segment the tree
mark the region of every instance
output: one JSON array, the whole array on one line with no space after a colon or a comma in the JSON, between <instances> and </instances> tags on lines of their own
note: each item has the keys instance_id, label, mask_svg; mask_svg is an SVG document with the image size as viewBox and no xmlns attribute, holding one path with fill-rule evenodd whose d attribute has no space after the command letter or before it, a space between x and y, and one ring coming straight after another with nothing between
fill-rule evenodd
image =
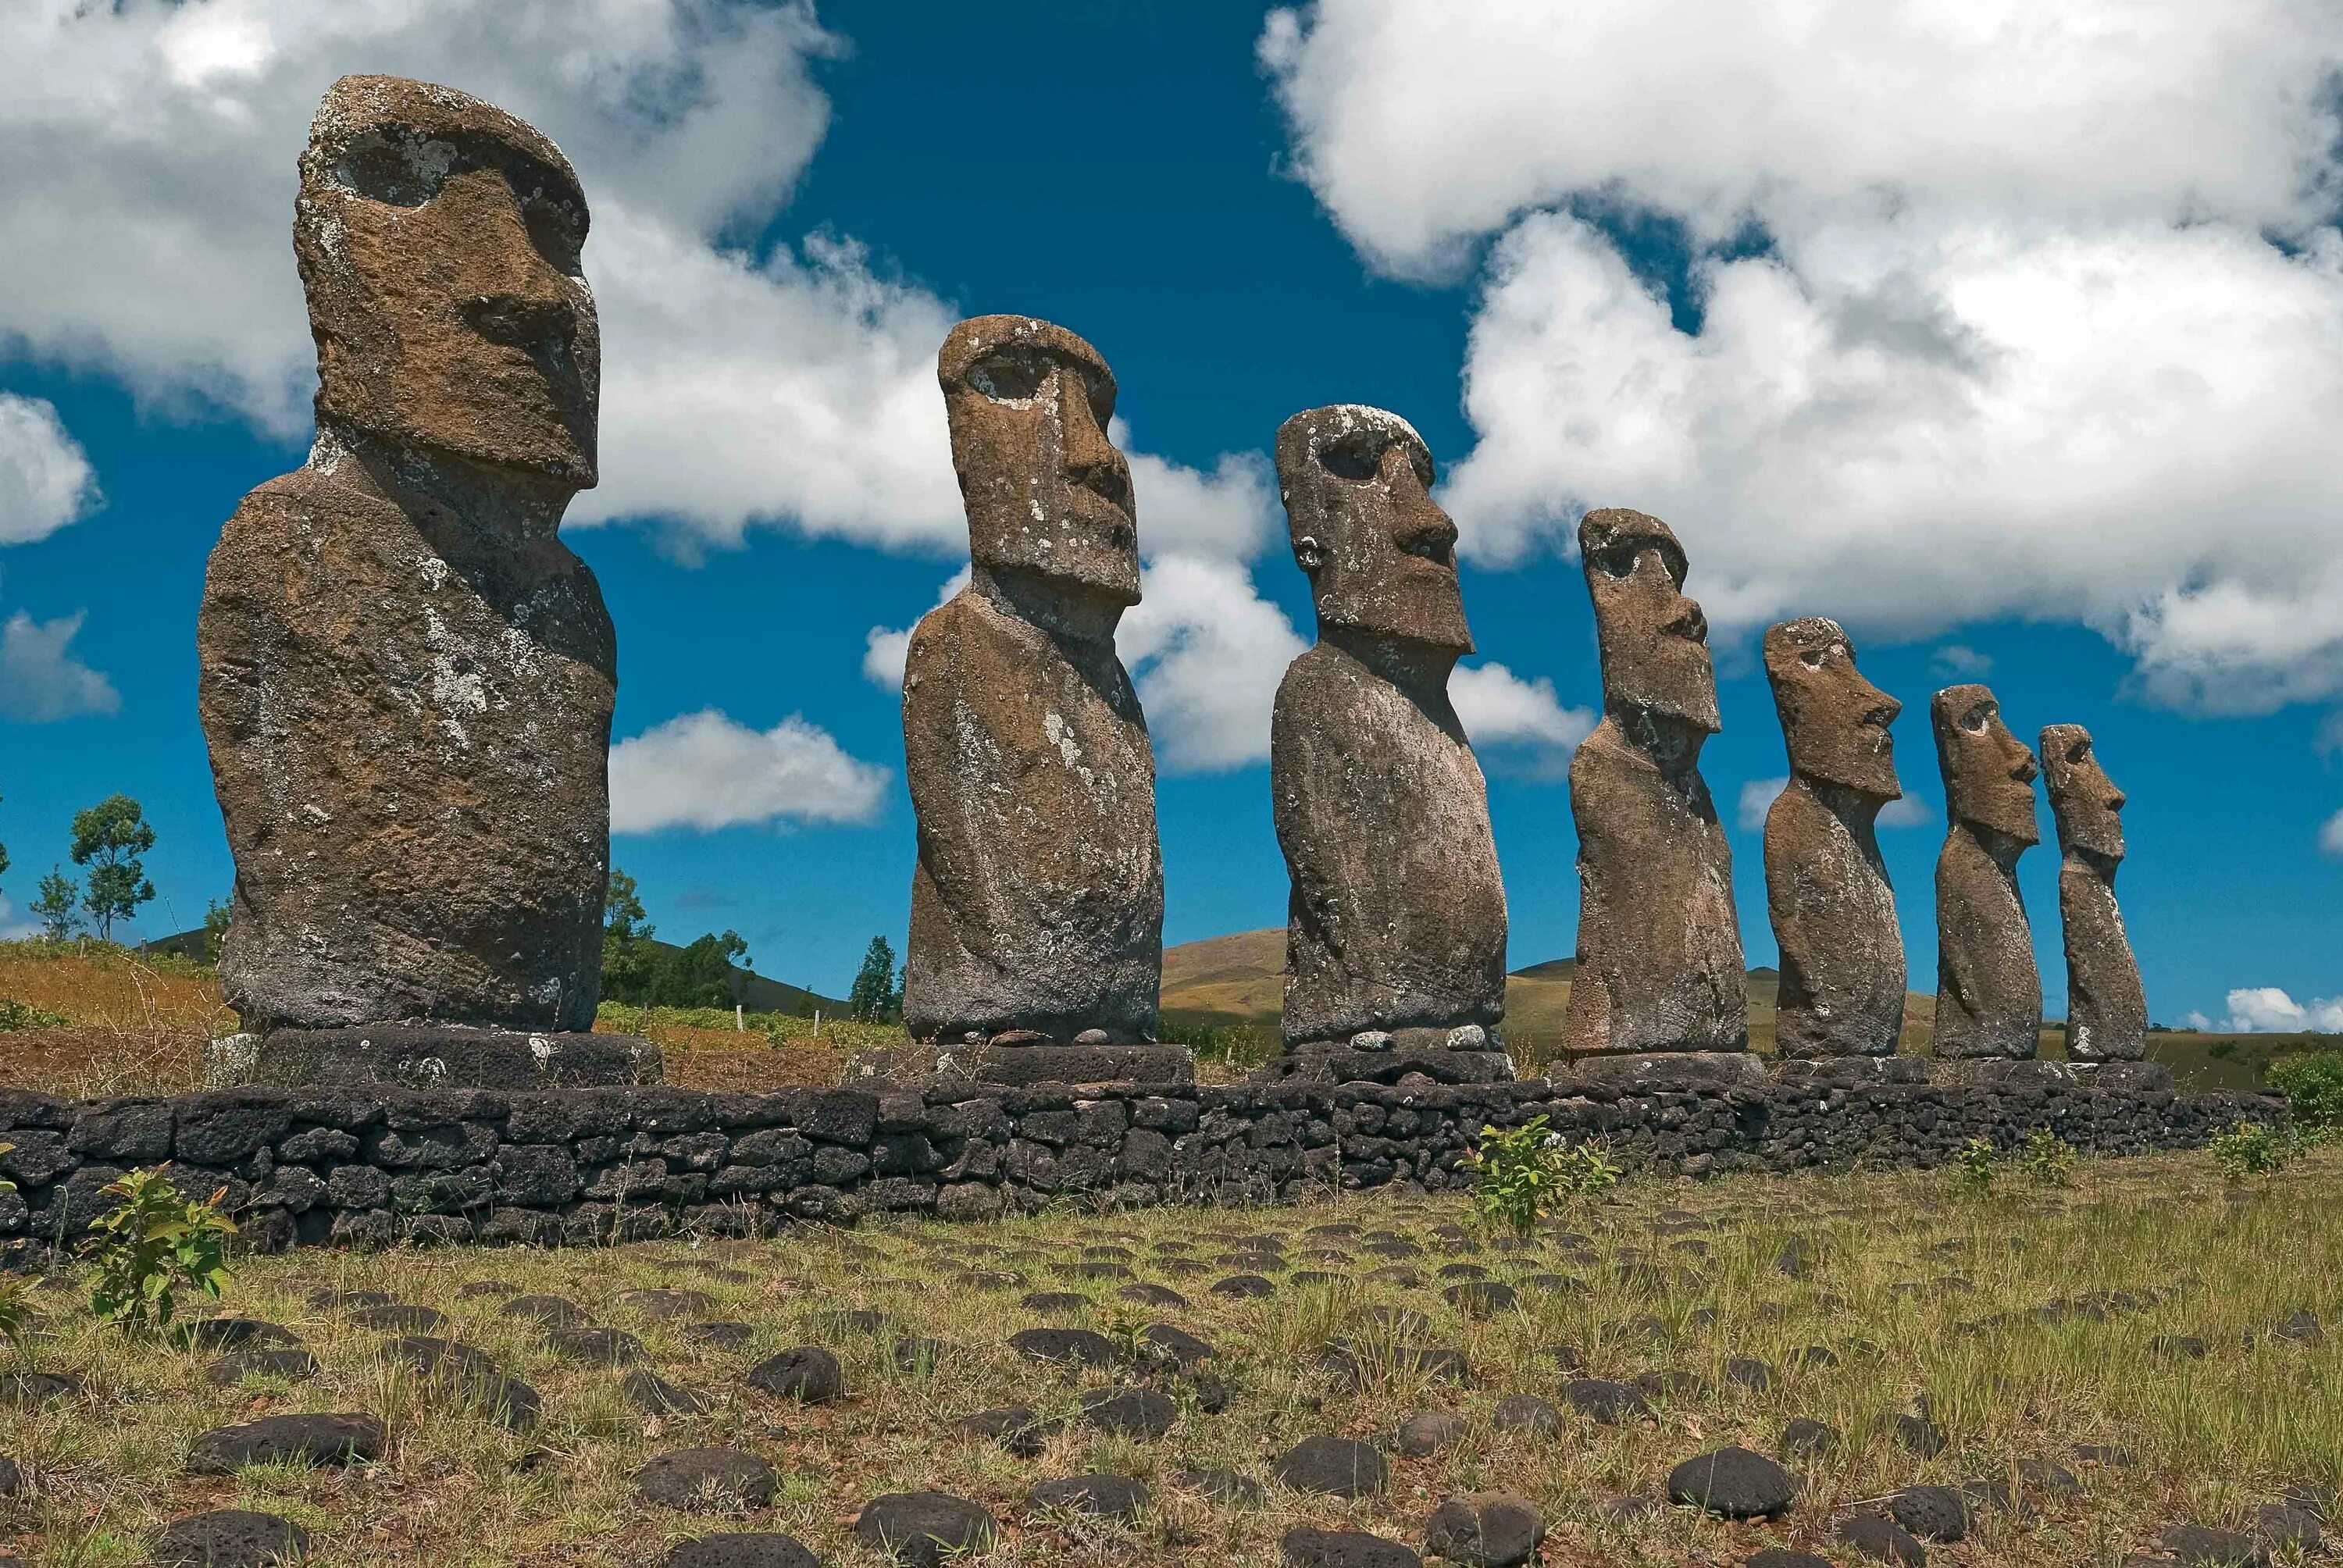
<instances>
[{"instance_id":1,"label":"tree","mask_svg":"<svg viewBox=\"0 0 2343 1568\"><path fill-rule=\"evenodd\" d=\"M154 899L156 890L146 879L140 856L152 849L157 839L155 829L144 820L142 809L136 799L119 793L73 817L70 858L75 863L91 868L82 906L96 923L100 940L111 940L111 927L116 920L135 919L138 905Z\"/></svg>"},{"instance_id":2,"label":"tree","mask_svg":"<svg viewBox=\"0 0 2343 1568\"><path fill-rule=\"evenodd\" d=\"M891 945L883 934L872 937L848 997L851 1017L865 1021L890 1021L900 1010L900 991L896 980L895 956Z\"/></svg>"},{"instance_id":3,"label":"tree","mask_svg":"<svg viewBox=\"0 0 2343 1568\"><path fill-rule=\"evenodd\" d=\"M225 938L232 920L232 905L228 902L211 900L207 904L202 929L202 948L206 961L215 964L219 960Z\"/></svg>"},{"instance_id":4,"label":"tree","mask_svg":"<svg viewBox=\"0 0 2343 1568\"><path fill-rule=\"evenodd\" d=\"M81 923L78 904L78 888L58 867L41 879L38 895L31 906L31 911L43 926L45 938L53 941L61 941L73 934Z\"/></svg>"},{"instance_id":5,"label":"tree","mask_svg":"<svg viewBox=\"0 0 2343 1568\"><path fill-rule=\"evenodd\" d=\"M722 1007L739 1003L741 974L735 962L747 960L747 943L737 932L728 930L720 935L708 934L670 953L659 963L651 988L651 1005L682 1008Z\"/></svg>"},{"instance_id":6,"label":"tree","mask_svg":"<svg viewBox=\"0 0 2343 1568\"><path fill-rule=\"evenodd\" d=\"M606 890L601 996L635 1006L653 1005L658 954L650 944L656 929L648 922L636 879L613 865Z\"/></svg>"}]
</instances>

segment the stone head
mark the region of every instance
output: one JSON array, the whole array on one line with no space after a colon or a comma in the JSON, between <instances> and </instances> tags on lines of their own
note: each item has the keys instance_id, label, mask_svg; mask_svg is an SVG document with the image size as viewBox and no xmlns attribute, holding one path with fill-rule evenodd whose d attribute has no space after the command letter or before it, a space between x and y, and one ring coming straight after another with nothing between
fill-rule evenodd
<instances>
[{"instance_id":1,"label":"stone head","mask_svg":"<svg viewBox=\"0 0 2343 1568\"><path fill-rule=\"evenodd\" d=\"M1309 578L1320 623L1410 641L1461 655L1474 650L1463 608L1455 553L1457 529L1429 493L1435 474L1428 448L1408 422L1387 411L1354 405L1336 405L1295 414L1279 428L1275 462L1295 558Z\"/></svg>"},{"instance_id":2,"label":"stone head","mask_svg":"<svg viewBox=\"0 0 2343 1568\"><path fill-rule=\"evenodd\" d=\"M2061 846L2087 851L2106 859L2119 859L2126 854L2121 815L2127 798L2107 777L2097 756L2089 732L2080 725L2062 724L2044 727L2039 735L2039 756Z\"/></svg>"},{"instance_id":3,"label":"stone head","mask_svg":"<svg viewBox=\"0 0 2343 1568\"><path fill-rule=\"evenodd\" d=\"M968 516L972 559L978 567L1027 571L1086 598L1126 608L1140 602L1139 568L1133 495L1128 462L1107 436L1116 397L1116 384L1101 356L1083 339L1056 325L1024 317L998 315L963 320L950 332L939 354L938 373L946 405L954 465Z\"/></svg>"},{"instance_id":4,"label":"stone head","mask_svg":"<svg viewBox=\"0 0 2343 1568\"><path fill-rule=\"evenodd\" d=\"M1763 658L1784 732L1792 770L1884 800L1900 798L1890 728L1902 707L1859 673L1851 642L1838 624L1825 618L1805 618L1775 625L1763 640Z\"/></svg>"},{"instance_id":5,"label":"stone head","mask_svg":"<svg viewBox=\"0 0 2343 1568\"><path fill-rule=\"evenodd\" d=\"M449 88L389 76L341 77L321 101L301 163L294 238L319 359L319 424L357 430L406 452L440 454L543 477L573 490L596 483L599 343L595 301L580 268L589 215L577 177L558 148L531 126L499 109Z\"/></svg>"},{"instance_id":6,"label":"stone head","mask_svg":"<svg viewBox=\"0 0 2343 1568\"><path fill-rule=\"evenodd\" d=\"M1633 510L1608 508L1587 512L1578 527L1583 568L1594 607L1606 705L1634 707L1713 734L1721 728L1705 620L1699 606L1682 592L1687 559L1673 531L1661 520Z\"/></svg>"},{"instance_id":7,"label":"stone head","mask_svg":"<svg viewBox=\"0 0 2343 1568\"><path fill-rule=\"evenodd\" d=\"M2006 727L1996 696L1984 685L1966 684L1940 689L1932 699L1931 715L1950 819L1994 830L2022 845L2038 842L2034 782L2039 772L2034 754Z\"/></svg>"}]
</instances>

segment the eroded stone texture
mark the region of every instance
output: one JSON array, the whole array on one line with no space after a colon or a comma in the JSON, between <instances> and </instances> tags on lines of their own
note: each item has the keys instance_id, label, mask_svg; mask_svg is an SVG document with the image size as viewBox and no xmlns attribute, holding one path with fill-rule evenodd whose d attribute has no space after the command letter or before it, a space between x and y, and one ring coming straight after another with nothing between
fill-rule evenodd
<instances>
[{"instance_id":1,"label":"eroded stone texture","mask_svg":"<svg viewBox=\"0 0 2343 1568\"><path fill-rule=\"evenodd\" d=\"M1766 814L1764 841L1769 913L1780 956L1777 1030L1778 1053L1787 1059L1893 1056L1899 1040L1906 989L1905 957L1893 893L1876 839L1875 819L1885 802L1901 797L1889 729L1901 706L1861 676L1851 643L1835 621L1813 617L1777 624L1766 632L1762 651L1787 747L1791 778Z\"/></svg>"},{"instance_id":2,"label":"eroded stone texture","mask_svg":"<svg viewBox=\"0 0 2343 1568\"><path fill-rule=\"evenodd\" d=\"M2114 881L2126 848L2120 815L2127 799L2105 773L2087 729L2078 725L2050 725L2040 731L2039 754L2061 848L2060 907L2068 981L2067 1052L2071 1059L2085 1061L2138 1060L2145 1058L2148 1019L2141 978L2115 895Z\"/></svg>"},{"instance_id":3,"label":"eroded stone texture","mask_svg":"<svg viewBox=\"0 0 2343 1568\"><path fill-rule=\"evenodd\" d=\"M199 708L237 877L220 968L226 997L252 1030L408 1020L558 1030L588 1029L597 1004L608 829L606 761L615 684L615 635L592 574L556 535L567 501L596 480L598 319L579 264L588 213L576 176L558 150L528 125L461 93L396 77L346 76L323 99L301 165L294 241L319 358L316 445L306 466L247 495L212 553L199 623Z\"/></svg>"},{"instance_id":4,"label":"eroded stone texture","mask_svg":"<svg viewBox=\"0 0 2343 1568\"><path fill-rule=\"evenodd\" d=\"M1605 715L1574 755L1570 773L1573 814L1579 836L1582 900L1575 970L1564 1023L1564 1044L1574 1054L1746 1050L1746 981L1732 892L1730 849L1697 763L1700 748L1720 727L1704 619L1697 604L1682 593L1686 557L1665 523L1629 509L1588 512L1578 528L1584 576L1594 603L1603 674Z\"/></svg>"},{"instance_id":5,"label":"eroded stone texture","mask_svg":"<svg viewBox=\"0 0 2343 1568\"><path fill-rule=\"evenodd\" d=\"M1111 640L1121 612L1140 599L1135 521L1128 464L1106 436L1116 388L1105 363L1089 344L1058 326L1021 317L990 316L960 323L944 342L938 363L971 539L970 585L919 622L909 645L903 701L907 768L919 831L904 1000L907 1025L917 1039L1030 1030L1060 1042L1095 1029L1112 1045L1152 1039L1161 983L1162 879L1156 829L1152 750L1137 697Z\"/></svg>"},{"instance_id":6,"label":"eroded stone texture","mask_svg":"<svg viewBox=\"0 0 2343 1568\"><path fill-rule=\"evenodd\" d=\"M2040 980L2014 865L2026 848L2038 841L2033 782L2039 772L2034 756L2008 729L1990 689L1973 684L1949 687L1934 695L1931 713L1950 825L1936 871L1940 976L1932 1050L1939 1059L2029 1060L2036 1055L2042 1010Z\"/></svg>"},{"instance_id":7,"label":"eroded stone texture","mask_svg":"<svg viewBox=\"0 0 2343 1568\"><path fill-rule=\"evenodd\" d=\"M1465 1049L1493 1050L1486 1030L1503 1017L1507 913L1481 771L1446 690L1454 661L1473 649L1456 576L1454 525L1430 497L1433 460L1419 435L1395 414L1339 405L1294 415L1280 430L1275 457L1295 557L1311 580L1320 639L1289 667L1278 691L1272 724L1272 781L1275 827L1292 879L1282 1030L1288 1046L1348 1047L1355 1036L1436 1030L1441 1050L1463 1025Z\"/></svg>"}]
</instances>

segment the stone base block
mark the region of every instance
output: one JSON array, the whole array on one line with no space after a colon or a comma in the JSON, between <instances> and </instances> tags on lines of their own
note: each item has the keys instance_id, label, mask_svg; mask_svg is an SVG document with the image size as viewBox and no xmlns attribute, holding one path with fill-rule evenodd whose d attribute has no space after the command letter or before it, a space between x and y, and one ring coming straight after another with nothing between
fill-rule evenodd
<instances>
[{"instance_id":1,"label":"stone base block","mask_svg":"<svg viewBox=\"0 0 2343 1568\"><path fill-rule=\"evenodd\" d=\"M2147 1061L2084 1062L2066 1060L1982 1059L1965 1060L1936 1060L1931 1064L1931 1081L1988 1086L2057 1083L2147 1092L2170 1091L2174 1085L2171 1069L2165 1064Z\"/></svg>"},{"instance_id":2,"label":"stone base block","mask_svg":"<svg viewBox=\"0 0 2343 1568\"><path fill-rule=\"evenodd\" d=\"M1085 1045L1041 1043L964 1043L915 1042L908 1046L867 1052L850 1062L845 1080L847 1086L953 1081L1018 1087L1045 1083L1079 1084L1117 1082L1184 1084L1195 1081L1193 1054L1185 1047L1174 1044Z\"/></svg>"},{"instance_id":3,"label":"stone base block","mask_svg":"<svg viewBox=\"0 0 2343 1568\"><path fill-rule=\"evenodd\" d=\"M464 1026L397 1023L329 1030L276 1030L251 1042L245 1082L278 1087L366 1083L390 1084L411 1089L468 1088L503 1091L610 1087L663 1081L663 1057L658 1045L632 1035L558 1031L538 1033ZM244 1051L220 1049L210 1054L223 1070Z\"/></svg>"},{"instance_id":4,"label":"stone base block","mask_svg":"<svg viewBox=\"0 0 2343 1568\"><path fill-rule=\"evenodd\" d=\"M1264 1081L1290 1079L1307 1081L1396 1083L1412 1073L1443 1083L1456 1084L1509 1081L1515 1077L1513 1063L1503 1051L1398 1049L1369 1051L1341 1046L1300 1048L1284 1053L1262 1068L1255 1077Z\"/></svg>"},{"instance_id":5,"label":"stone base block","mask_svg":"<svg viewBox=\"0 0 2343 1568\"><path fill-rule=\"evenodd\" d=\"M1770 1082L1764 1058L1746 1051L1684 1051L1574 1057L1567 1062L1567 1076L1629 1092L1654 1092L1691 1088L1706 1090L1746 1088L1763 1091Z\"/></svg>"},{"instance_id":6,"label":"stone base block","mask_svg":"<svg viewBox=\"0 0 2343 1568\"><path fill-rule=\"evenodd\" d=\"M1772 1065L1772 1074L1778 1081L1838 1087L1863 1087L1887 1084L1918 1084L1929 1081L1929 1064L1925 1059L1897 1056L1854 1056L1832 1058L1779 1060Z\"/></svg>"},{"instance_id":7,"label":"stone base block","mask_svg":"<svg viewBox=\"0 0 2343 1568\"><path fill-rule=\"evenodd\" d=\"M2070 1061L2065 1064L2073 1081L2087 1087L2113 1089L2137 1092L2169 1091L2175 1088L2172 1068L2163 1063L2139 1060L2094 1062Z\"/></svg>"}]
</instances>

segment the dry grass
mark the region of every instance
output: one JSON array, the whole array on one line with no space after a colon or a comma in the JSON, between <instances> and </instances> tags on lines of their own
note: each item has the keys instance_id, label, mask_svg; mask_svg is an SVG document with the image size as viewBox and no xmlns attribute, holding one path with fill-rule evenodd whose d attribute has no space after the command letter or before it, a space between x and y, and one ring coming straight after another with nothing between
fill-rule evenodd
<instances>
[{"instance_id":1,"label":"dry grass","mask_svg":"<svg viewBox=\"0 0 2343 1568\"><path fill-rule=\"evenodd\" d=\"M2321 1151L2264 1191L2230 1193L2202 1155L2087 1165L2072 1190L1958 1198L1942 1176L1884 1174L1638 1185L1567 1221L1588 1242L1544 1236L1531 1251L1473 1247L1461 1199L1355 1197L1274 1211L1055 1214L969 1227L900 1221L745 1243L672 1241L584 1251L311 1253L247 1262L226 1306L295 1327L326 1366L313 1382L210 1388L199 1356L124 1342L79 1313L70 1277L43 1285L53 1332L14 1352L16 1363L84 1373L87 1399L0 1421L0 1450L26 1462L33 1495L0 1507L0 1543L46 1567L136 1562L142 1534L167 1517L210 1506L256 1506L299 1519L328 1563L640 1564L705 1529L784 1529L846 1568L870 1564L845 1532L859 1505L880 1493L935 1487L979 1499L1013 1530L988 1563L1270 1564L1292 1523L1345 1522L1414 1542L1433 1503L1452 1491L1500 1487L1534 1498L1552 1524L1549 1565L1736 1563L1763 1543L1823 1542L1835 1511L1909 1483L2003 1474L2021 1457L2057 1458L2083 1474L2081 1496L2031 1498L2029 1515L1989 1513L1969 1543L1930 1549L1936 1563L2041 1568L2118 1563L2168 1522L2238 1523L2287 1483L2335 1485L2343 1456L2343 1351L2259 1335L2298 1311L2336 1315L2343 1155ZM1219 1415L1184 1401L1180 1423L1154 1442L1070 1431L1031 1461L951 1433L958 1417L1010 1402L1065 1415L1086 1382L1016 1358L1005 1342L1018 1327L1071 1321L1124 1334L1148 1320L1174 1322L1216 1345L1237 1398ZM382 1368L374 1335L308 1301L322 1287L380 1289L447 1312L453 1329L545 1394L546 1425L518 1438ZM1849 1434L1843 1452L1806 1469L1805 1496L1777 1524L1730 1526L1678 1509L1623 1527L1599 1523L1607 1495L1655 1490L1675 1461L1733 1442L1771 1452L1785 1421L1817 1416ZM1445 1458L1393 1461L1391 1494L1351 1505L1272 1488L1262 1510L1212 1506L1172 1483L1182 1467L1228 1465L1266 1482L1273 1455L1314 1432L1387 1441L1399 1420L1433 1401L1464 1415L1471 1436ZM347 1474L267 1469L207 1481L181 1473L188 1442L206 1428L276 1410L370 1410L395 1433L386 1460ZM566 1295L646 1342L658 1372L725 1402L694 1422L639 1416L617 1395L618 1373L558 1362L469 1282ZM1599 1376L1682 1367L1712 1385L1617 1429L1566 1416L1558 1436L1491 1431L1496 1400L1523 1391L1558 1399L1562 1375L1544 1348L1574 1343ZM726 1443L760 1452L781 1473L779 1502L747 1523L684 1518L634 1500L631 1473L662 1449ZM1371 1353L1369 1386L1356 1392L1312 1369L1319 1350L1373 1304L1423 1312L1423 1341L1462 1350L1473 1368L1469 1389L1433 1385ZM1034 1482L1097 1468L1144 1477L1158 1508L1135 1532L1031 1521L1022 1499ZM778 1348L828 1342L845 1359L850 1397L817 1410L777 1403L744 1387L744 1370ZM642 1285L693 1286L715 1298L709 1314L753 1325L745 1350L712 1352L618 1299ZM1460 1318L1439 1293L1438 1269L1465 1260L1504 1280L1563 1271L1584 1290L1524 1290L1523 1307L1481 1322ZM1095 1245L1128 1248L1137 1277L1178 1288L1192 1305L1149 1312L1059 1269ZM1219 1252L1261 1234L1282 1239L1291 1268L1265 1301L1210 1295ZM1308 1229L1339 1222L1402 1233L1423 1247L1418 1287L1363 1278L1392 1261ZM1872 1428L1924 1397L1953 1446L1924 1461ZM2145 1309L2046 1321L2044 1304L2098 1290L2157 1295ZM898 1372L890 1351L897 1334L927 1334L954 1346L929 1376ZM1760 1356L1782 1371L1764 1393L1725 1382L1727 1356ZM2161 1360L2147 1348L2156 1334L2197 1334L2212 1346L2204 1360ZM1046 1315L1018 1305L1028 1288L1077 1291L1088 1306ZM2083 1465L2073 1447L2099 1442L2132 1449L2137 1467ZM1792 1278L1775 1265L1793 1236L1814 1243L1812 1271ZM876 1307L892 1326L858 1332L833 1315L840 1307ZM1836 1366L1793 1371L1791 1351L1828 1345ZM972 1270L1021 1274L1029 1283L979 1283Z\"/></svg>"},{"instance_id":2,"label":"dry grass","mask_svg":"<svg viewBox=\"0 0 2343 1568\"><path fill-rule=\"evenodd\" d=\"M65 1027L0 1032L0 1086L28 1087L76 1097L175 1091L201 1086L203 1043L235 1028L235 1015L221 1002L216 973L181 960L145 955L92 943L61 947L41 942L0 942L0 996L65 1018Z\"/></svg>"}]
</instances>

